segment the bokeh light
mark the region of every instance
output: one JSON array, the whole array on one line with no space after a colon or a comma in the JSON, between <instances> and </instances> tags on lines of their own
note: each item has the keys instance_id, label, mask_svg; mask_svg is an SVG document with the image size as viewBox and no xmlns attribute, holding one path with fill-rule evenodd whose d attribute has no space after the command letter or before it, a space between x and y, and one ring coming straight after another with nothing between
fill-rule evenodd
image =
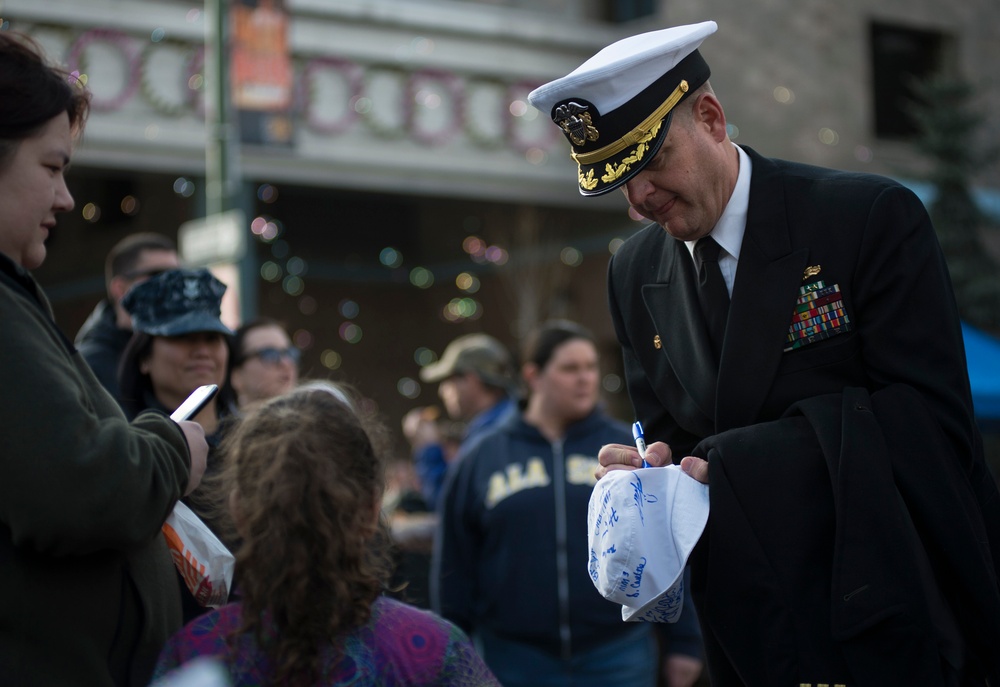
<instances>
[{"instance_id":1,"label":"bokeh light","mask_svg":"<svg viewBox=\"0 0 1000 687\"><path fill-rule=\"evenodd\" d=\"M250 226L251 231L263 241L268 243L274 241L283 231L283 226L280 221L275 219L264 216L257 216L251 221ZM289 251L285 248L280 248L275 253L275 257L284 257Z\"/></svg>"},{"instance_id":2,"label":"bokeh light","mask_svg":"<svg viewBox=\"0 0 1000 687\"><path fill-rule=\"evenodd\" d=\"M298 306L301 313L305 315L312 315L318 310L318 302L312 296L306 295L299 300Z\"/></svg>"},{"instance_id":3,"label":"bokeh light","mask_svg":"<svg viewBox=\"0 0 1000 687\"><path fill-rule=\"evenodd\" d=\"M300 257L295 257L289 258L286 264L286 271L290 274L302 277L306 274L308 267L306 261Z\"/></svg>"},{"instance_id":4,"label":"bokeh light","mask_svg":"<svg viewBox=\"0 0 1000 687\"><path fill-rule=\"evenodd\" d=\"M281 280L283 273L282 268L276 263L272 261L266 261L261 265L260 272L262 278L272 283Z\"/></svg>"},{"instance_id":5,"label":"bokeh light","mask_svg":"<svg viewBox=\"0 0 1000 687\"><path fill-rule=\"evenodd\" d=\"M340 338L349 343L356 344L361 341L363 334L361 327L352 322L344 322L339 326L338 333Z\"/></svg>"},{"instance_id":6,"label":"bokeh light","mask_svg":"<svg viewBox=\"0 0 1000 687\"><path fill-rule=\"evenodd\" d=\"M529 111L528 105L525 101L518 99L511 102L509 106L509 110L512 115L516 117L522 117Z\"/></svg>"},{"instance_id":7,"label":"bokeh light","mask_svg":"<svg viewBox=\"0 0 1000 687\"><path fill-rule=\"evenodd\" d=\"M506 264L509 258L508 252L503 248L494 245L487 248L484 254L484 257L487 261L497 265L501 265Z\"/></svg>"},{"instance_id":8,"label":"bokeh light","mask_svg":"<svg viewBox=\"0 0 1000 687\"><path fill-rule=\"evenodd\" d=\"M303 351L309 349L313 344L313 335L307 330L303 329L299 329L294 332L291 338L296 347Z\"/></svg>"},{"instance_id":9,"label":"bokeh light","mask_svg":"<svg viewBox=\"0 0 1000 687\"><path fill-rule=\"evenodd\" d=\"M416 103L428 108L429 109L435 109L441 105L441 98L439 94L425 90L420 90L415 94L414 99Z\"/></svg>"},{"instance_id":10,"label":"bokeh light","mask_svg":"<svg viewBox=\"0 0 1000 687\"><path fill-rule=\"evenodd\" d=\"M360 309L359 305L354 301L350 299L343 299L338 305L338 310L342 316L348 319L352 319L358 316Z\"/></svg>"},{"instance_id":11,"label":"bokeh light","mask_svg":"<svg viewBox=\"0 0 1000 687\"><path fill-rule=\"evenodd\" d=\"M459 289L468 293L477 293L481 286L481 282L477 277L467 272L461 272L456 278L456 285Z\"/></svg>"},{"instance_id":12,"label":"bokeh light","mask_svg":"<svg viewBox=\"0 0 1000 687\"><path fill-rule=\"evenodd\" d=\"M564 247L560 253L560 260L568 266L576 267L583 263L583 256L580 250L573 247Z\"/></svg>"},{"instance_id":13,"label":"bokeh light","mask_svg":"<svg viewBox=\"0 0 1000 687\"><path fill-rule=\"evenodd\" d=\"M409 278L412 285L424 289L429 288L433 285L434 279L433 273L429 270L422 267L416 267L410 271Z\"/></svg>"},{"instance_id":14,"label":"bokeh light","mask_svg":"<svg viewBox=\"0 0 1000 687\"><path fill-rule=\"evenodd\" d=\"M442 314L445 320L453 323L468 320L475 320L481 318L483 311L482 307L475 299L469 298L457 298L451 300L443 309Z\"/></svg>"},{"instance_id":15,"label":"bokeh light","mask_svg":"<svg viewBox=\"0 0 1000 687\"><path fill-rule=\"evenodd\" d=\"M288 295L293 296L301 295L305 287L304 281L300 277L293 275L287 275L282 283L282 288Z\"/></svg>"},{"instance_id":16,"label":"bokeh light","mask_svg":"<svg viewBox=\"0 0 1000 687\"><path fill-rule=\"evenodd\" d=\"M543 149L536 147L529 147L524 154L525 159L529 164L536 165L541 165L545 163L548 157L548 153Z\"/></svg>"},{"instance_id":17,"label":"bokeh light","mask_svg":"<svg viewBox=\"0 0 1000 687\"><path fill-rule=\"evenodd\" d=\"M139 212L140 204L138 200L133 195L126 195L122 200L120 206L122 213L129 216L134 216Z\"/></svg>"},{"instance_id":18,"label":"bokeh light","mask_svg":"<svg viewBox=\"0 0 1000 687\"><path fill-rule=\"evenodd\" d=\"M402 254L394 248L390 247L384 247L380 253L379 258L380 263L385 266L391 268L397 268L402 264L403 260Z\"/></svg>"},{"instance_id":19,"label":"bokeh light","mask_svg":"<svg viewBox=\"0 0 1000 687\"><path fill-rule=\"evenodd\" d=\"M101 213L100 207L90 201L82 207L81 214L85 221L92 223L96 222L100 219Z\"/></svg>"},{"instance_id":20,"label":"bokeh light","mask_svg":"<svg viewBox=\"0 0 1000 687\"><path fill-rule=\"evenodd\" d=\"M772 95L777 102L784 104L791 104L795 99L794 92L783 86L778 86L774 88Z\"/></svg>"},{"instance_id":21,"label":"bokeh light","mask_svg":"<svg viewBox=\"0 0 1000 687\"><path fill-rule=\"evenodd\" d=\"M280 223L275 220L268 220L265 224L260 234L261 239L267 242L272 241L280 235L282 227Z\"/></svg>"},{"instance_id":22,"label":"bokeh light","mask_svg":"<svg viewBox=\"0 0 1000 687\"><path fill-rule=\"evenodd\" d=\"M623 380L618 374L610 373L603 376L602 385L604 390L610 393L620 393L623 388Z\"/></svg>"},{"instance_id":23,"label":"bokeh light","mask_svg":"<svg viewBox=\"0 0 1000 687\"><path fill-rule=\"evenodd\" d=\"M825 144L831 146L836 145L839 141L839 135L835 130L825 127L824 127L819 130L818 135L820 141Z\"/></svg>"},{"instance_id":24,"label":"bokeh light","mask_svg":"<svg viewBox=\"0 0 1000 687\"><path fill-rule=\"evenodd\" d=\"M420 347L415 350L413 358L416 363L422 367L437 361L437 356L435 352L428 348L424 347Z\"/></svg>"},{"instance_id":25,"label":"bokeh light","mask_svg":"<svg viewBox=\"0 0 1000 687\"><path fill-rule=\"evenodd\" d=\"M183 197L191 197L195 191L195 184L184 177L179 177L174 181L173 188L175 193Z\"/></svg>"},{"instance_id":26,"label":"bokeh light","mask_svg":"<svg viewBox=\"0 0 1000 687\"><path fill-rule=\"evenodd\" d=\"M473 256L482 255L485 253L487 247L485 242L477 236L471 235L463 239L462 248L466 253Z\"/></svg>"},{"instance_id":27,"label":"bokeh light","mask_svg":"<svg viewBox=\"0 0 1000 687\"><path fill-rule=\"evenodd\" d=\"M609 242L608 247L609 253L614 254L617 252L624 243L624 240L620 238L614 238Z\"/></svg>"},{"instance_id":28,"label":"bokeh light","mask_svg":"<svg viewBox=\"0 0 1000 687\"><path fill-rule=\"evenodd\" d=\"M331 370L339 369L342 362L342 358L340 354L331 349L325 349L320 356L320 361L323 366Z\"/></svg>"},{"instance_id":29,"label":"bokeh light","mask_svg":"<svg viewBox=\"0 0 1000 687\"><path fill-rule=\"evenodd\" d=\"M259 186L257 190L257 196L260 201L267 203L272 203L276 201L278 197L278 191L276 187L266 183Z\"/></svg>"},{"instance_id":30,"label":"bokeh light","mask_svg":"<svg viewBox=\"0 0 1000 687\"><path fill-rule=\"evenodd\" d=\"M401 377L397 383L397 391L403 396L410 399L415 399L420 395L421 389L421 385L415 380L409 377Z\"/></svg>"}]
</instances>

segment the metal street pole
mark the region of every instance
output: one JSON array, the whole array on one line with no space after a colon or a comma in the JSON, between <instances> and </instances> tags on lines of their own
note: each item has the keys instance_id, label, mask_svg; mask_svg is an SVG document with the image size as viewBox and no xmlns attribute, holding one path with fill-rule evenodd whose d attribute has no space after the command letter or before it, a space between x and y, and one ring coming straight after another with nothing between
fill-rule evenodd
<instances>
[{"instance_id":1,"label":"metal street pole","mask_svg":"<svg viewBox=\"0 0 1000 687\"><path fill-rule=\"evenodd\" d=\"M232 210L242 210L246 218L252 210L251 193L243 182L240 166L240 141L238 124L233 114L229 74L229 52L230 42L228 0L205 0L205 75L206 97L206 216L211 217ZM257 305L256 280L256 261L251 242L237 264L239 283L237 287L240 306L240 320L246 321L256 315ZM250 233L245 225L242 230L246 236Z\"/></svg>"},{"instance_id":2,"label":"metal street pole","mask_svg":"<svg viewBox=\"0 0 1000 687\"><path fill-rule=\"evenodd\" d=\"M238 152L237 127L233 124L229 82L229 66L228 53L229 39L227 5L226 0L205 0L206 34L205 38L206 112L207 143L206 152L206 214L210 216L238 207L237 198L240 181Z\"/></svg>"}]
</instances>

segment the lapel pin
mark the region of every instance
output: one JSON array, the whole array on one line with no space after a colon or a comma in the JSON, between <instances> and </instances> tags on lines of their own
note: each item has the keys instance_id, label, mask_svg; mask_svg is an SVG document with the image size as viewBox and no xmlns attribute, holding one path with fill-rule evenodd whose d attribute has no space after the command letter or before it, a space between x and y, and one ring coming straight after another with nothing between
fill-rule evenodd
<instances>
[{"instance_id":1,"label":"lapel pin","mask_svg":"<svg viewBox=\"0 0 1000 687\"><path fill-rule=\"evenodd\" d=\"M803 275L803 281L807 279L820 273L822 269L820 265L813 265L815 266L810 266L805 269Z\"/></svg>"},{"instance_id":2,"label":"lapel pin","mask_svg":"<svg viewBox=\"0 0 1000 687\"><path fill-rule=\"evenodd\" d=\"M659 335L655 335L653 339L653 344L654 348L658 350L662 348L662 345L661 340Z\"/></svg>"}]
</instances>

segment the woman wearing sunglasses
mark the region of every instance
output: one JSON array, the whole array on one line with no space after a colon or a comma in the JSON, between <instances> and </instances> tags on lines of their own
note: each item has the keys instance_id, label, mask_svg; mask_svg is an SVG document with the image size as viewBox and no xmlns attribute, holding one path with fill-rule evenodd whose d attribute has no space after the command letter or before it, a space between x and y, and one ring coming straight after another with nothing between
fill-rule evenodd
<instances>
[{"instance_id":1,"label":"woman wearing sunglasses","mask_svg":"<svg viewBox=\"0 0 1000 687\"><path fill-rule=\"evenodd\" d=\"M243 412L266 400L288 392L297 385L299 374L298 366L300 354L298 349L292 346L290 339L283 326L274 319L260 318L244 324L236 332L234 343L234 362L231 374L231 384L236 394L239 407Z\"/></svg>"}]
</instances>

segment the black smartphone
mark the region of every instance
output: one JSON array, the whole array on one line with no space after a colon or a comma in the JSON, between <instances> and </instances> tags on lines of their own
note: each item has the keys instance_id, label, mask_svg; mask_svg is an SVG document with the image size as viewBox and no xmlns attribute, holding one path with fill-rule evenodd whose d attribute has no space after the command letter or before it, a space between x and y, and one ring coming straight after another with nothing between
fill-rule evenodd
<instances>
[{"instance_id":1,"label":"black smartphone","mask_svg":"<svg viewBox=\"0 0 1000 687\"><path fill-rule=\"evenodd\" d=\"M188 420L196 416L214 396L218 393L219 389L218 385L212 384L199 386L170 416L172 420L177 421Z\"/></svg>"}]
</instances>

